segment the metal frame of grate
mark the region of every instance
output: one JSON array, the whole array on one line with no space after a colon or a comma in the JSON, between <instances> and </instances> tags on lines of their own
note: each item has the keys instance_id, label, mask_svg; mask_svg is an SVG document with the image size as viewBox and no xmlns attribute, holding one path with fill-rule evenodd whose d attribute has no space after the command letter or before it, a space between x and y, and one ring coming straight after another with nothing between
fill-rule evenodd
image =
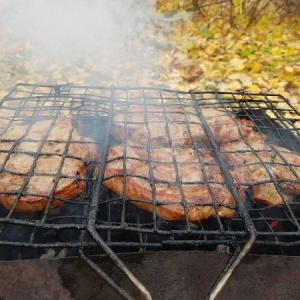
<instances>
[{"instance_id":1,"label":"metal frame of grate","mask_svg":"<svg viewBox=\"0 0 300 300\"><path fill-rule=\"evenodd\" d=\"M233 93L217 92L182 92L158 88L99 87L66 85L53 86L49 85L17 84L0 103L0 130L5 131L12 122L31 122L66 115L83 122L87 135L95 139L102 153L102 158L107 157L111 141L110 130L113 121L112 117L116 108L136 104L144 105L146 113L148 105L159 105L164 107L164 117L167 123L166 111L172 104L184 108L193 107L196 111L205 132L209 138L225 180L237 204L237 212L232 220L221 219L218 215L214 220L189 223L185 201L185 221L172 223L160 220L156 214L155 205L152 213L145 213L127 204L127 196L117 197L105 189L102 185L105 169L106 159L101 160L98 174L87 179L87 190L83 195L55 210L49 210L49 204L43 213L29 215L15 213L13 208L8 212L1 207L0 214L0 246L27 247L36 249L55 248L77 249L78 254L124 297L130 299L126 291L105 274L92 260L91 253L107 253L130 280L141 292L145 298L150 298L148 291L138 281L116 255L117 251L141 251L149 249L182 249L182 247L214 247L221 244L232 246L236 249L210 294L211 299L215 297L226 283L234 269L253 246L259 244L275 246L292 246L300 244L300 231L299 222L300 214L298 201L283 204L279 207L245 205L240 198L229 170L219 151L219 147L201 111L202 107L226 109L231 112L236 112L262 109L273 117L271 123L262 122L260 129L277 133L275 137L288 146L294 139L296 144L300 132L293 124L300 118L298 112L281 95L265 94L252 94L242 91ZM246 116L256 124L268 116L254 117L250 114ZM155 182L150 178L153 187Z\"/></svg>"}]
</instances>

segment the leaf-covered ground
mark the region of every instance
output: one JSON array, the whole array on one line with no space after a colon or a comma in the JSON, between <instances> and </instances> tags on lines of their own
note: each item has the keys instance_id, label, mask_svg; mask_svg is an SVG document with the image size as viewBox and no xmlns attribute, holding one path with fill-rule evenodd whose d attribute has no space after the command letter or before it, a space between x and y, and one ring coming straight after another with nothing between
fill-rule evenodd
<instances>
[{"instance_id":1,"label":"leaf-covered ground","mask_svg":"<svg viewBox=\"0 0 300 300\"><path fill-rule=\"evenodd\" d=\"M278 23L278 18L267 17L263 18L256 24L244 29L235 29L230 27L227 21L220 18L216 19L207 27L203 27L203 19L183 13L182 20L173 22L167 26L164 24L159 42L165 50L157 63L157 75L164 79L172 79L175 87L185 90L191 89L204 90L202 89L229 91L244 89L256 93L279 93L288 98L294 104L298 103L300 91L300 23L298 19L285 19Z\"/></svg>"},{"instance_id":2,"label":"leaf-covered ground","mask_svg":"<svg viewBox=\"0 0 300 300\"><path fill-rule=\"evenodd\" d=\"M279 20L275 15L262 17L259 22L247 28L237 29L229 26L227 16L213 11L210 15L182 12L170 15L164 15L157 13L155 0L141 1L85 1L66 1L58 6L51 0L52 6L43 8L41 2L34 0L23 1L19 0L0 1L0 97L6 94L9 88L18 83L58 84L71 83L84 85L159 86L181 90L211 90L232 91L246 88L249 92L278 93L288 98L298 108L300 89L300 22L297 17ZM70 17L76 13L75 21Z\"/></svg>"}]
</instances>

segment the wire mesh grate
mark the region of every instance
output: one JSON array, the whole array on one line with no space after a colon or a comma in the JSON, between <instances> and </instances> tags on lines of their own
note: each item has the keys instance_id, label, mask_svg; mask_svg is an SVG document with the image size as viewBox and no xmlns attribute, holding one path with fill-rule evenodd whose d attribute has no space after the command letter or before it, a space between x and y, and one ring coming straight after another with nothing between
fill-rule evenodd
<instances>
[{"instance_id":1,"label":"wire mesh grate","mask_svg":"<svg viewBox=\"0 0 300 300\"><path fill-rule=\"evenodd\" d=\"M184 170L175 153L182 148L174 143L173 124L177 122L186 128L186 135L190 140L190 148L194 151L199 147L191 129L195 126L208 126L205 117L199 119L199 113L205 109L224 111L253 122L258 133L267 135L280 162L266 162L261 157L270 150L257 151L250 143L250 150L242 152L232 151L234 155L244 154L248 151L256 155L257 161L246 164L250 168L260 163L267 172L275 164L286 165L293 177L293 182L298 183L298 166L287 158L290 152L299 153L299 129L294 125L299 118L299 113L281 95L253 94L242 91L233 93L213 92L182 92L156 88L98 87L68 85L56 86L18 84L11 91L0 103L0 129L2 136L15 124L31 126L44 120L50 120L55 124L56 120L62 118L73 119L72 124L81 123L81 134L90 139L79 142L96 145L103 158L93 162L99 166L82 179L87 187L80 195L56 208L51 209L51 202L55 197L62 201L52 190L47 200L46 209L39 212L24 213L16 211L18 198L10 209L0 207L0 245L42 248L94 248L97 244L89 231L90 226L111 247L118 251L148 249L174 249L185 247L214 247L219 244L236 245L247 243L251 232L255 232L257 244L270 245L296 245L299 241L299 225L300 211L298 196L294 196L292 202L283 200L281 204L269 205L251 200L251 190L257 183L246 183L251 188L246 193L246 200L241 199L227 164L223 157L227 152L219 152L220 147L213 134L209 138L209 142L213 141L219 153L213 155L216 160L201 163L201 152L196 152L196 162L190 165L205 175L207 168L215 167L223 161L225 166L220 170L227 184L221 183L219 179L206 177L193 179L185 185L206 184L211 202L193 203L196 207L210 207L215 216L206 220L190 220L189 209L190 205L180 182ZM123 192L118 196L102 185L107 180L116 176L105 178L105 168L108 162L118 160L120 156L108 160L110 147L116 145L116 140L110 136L111 128L115 123L114 115L124 113L124 136L121 161L125 170ZM171 205L157 196L159 185L175 185L183 208L181 220L174 222L160 218L158 208ZM148 212L132 205L132 201L139 206L147 204L147 200L128 198L126 194L126 182L131 181L129 176L149 180L154 203ZM169 161L162 163L152 158L151 125L163 124L165 139L164 143L171 149L172 154ZM130 125L146 126L146 138L144 146L130 145ZM234 205L219 202L212 188L213 184L222 185L223 189L228 188L233 197ZM149 165L149 175L126 172L127 159ZM280 196L281 192L280 188L283 183L289 182L289 178L279 180L271 176L260 181L261 184L274 183ZM218 212L220 208L235 209L234 215L229 218L222 218ZM157 169L172 170L169 180L159 178ZM134 120L128 107L139 106L139 110L134 112L134 116L140 116L141 120ZM146 153L145 157L134 157L128 152L131 148L138 153ZM5 141L18 145L22 142L31 142L25 138ZM26 175L29 181L35 173L33 165ZM63 160L73 156L66 151L60 154ZM16 152L14 147L10 150L1 151L8 156ZM171 117L183 111L184 113L179 121ZM64 145L72 144L72 130ZM37 158L41 153L42 145L35 156L30 152L23 152ZM6 167L7 160L3 160L2 174L7 172ZM27 194L24 188L19 194L13 191L19 198ZM45 138L41 142L60 142ZM286 148L286 155L276 147ZM154 114L157 118L151 120Z\"/></svg>"}]
</instances>

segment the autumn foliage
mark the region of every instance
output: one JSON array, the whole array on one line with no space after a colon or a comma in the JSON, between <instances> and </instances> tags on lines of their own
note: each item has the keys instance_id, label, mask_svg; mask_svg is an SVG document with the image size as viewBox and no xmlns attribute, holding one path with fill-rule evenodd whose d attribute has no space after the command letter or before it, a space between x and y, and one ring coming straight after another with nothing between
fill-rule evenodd
<instances>
[{"instance_id":1,"label":"autumn foliage","mask_svg":"<svg viewBox=\"0 0 300 300\"><path fill-rule=\"evenodd\" d=\"M200 6L200 1L168 1L158 0L158 9L164 22L160 22L161 40L158 42L165 46L165 52L157 63L161 67L159 76L171 78L181 89L187 90L191 88L199 90L208 89L215 89L229 91L244 89L256 93L278 93L287 97L293 104L298 105L300 90L300 22L295 9L294 15L288 12L286 2L280 1L283 5L279 7L279 1L218 1L218 4L210 5L214 1L201 1L204 6L192 10L196 2Z\"/></svg>"}]
</instances>

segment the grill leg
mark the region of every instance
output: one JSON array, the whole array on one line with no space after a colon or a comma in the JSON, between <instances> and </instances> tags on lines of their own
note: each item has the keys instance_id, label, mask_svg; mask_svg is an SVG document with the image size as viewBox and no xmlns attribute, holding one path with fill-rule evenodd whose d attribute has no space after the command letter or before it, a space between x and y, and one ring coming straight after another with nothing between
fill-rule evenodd
<instances>
[{"instance_id":1,"label":"grill leg","mask_svg":"<svg viewBox=\"0 0 300 300\"><path fill-rule=\"evenodd\" d=\"M238 266L243 258L247 255L254 243L256 239L256 238L254 234L252 234L248 242L241 251L237 250L229 260L212 289L210 293L206 298L206 300L212 300L216 299L216 298L222 290L235 270Z\"/></svg>"},{"instance_id":2,"label":"grill leg","mask_svg":"<svg viewBox=\"0 0 300 300\"><path fill-rule=\"evenodd\" d=\"M95 229L91 227L90 232L94 240L99 244L109 257L131 282L141 294L141 299L151 300L152 298L149 292L146 288L133 274L123 262L115 253L105 242L99 235ZM84 254L82 250L80 251L81 258L101 276L102 276L104 280L114 288L120 295L124 297L124 299L133 300L133 298L122 288L113 280L96 264Z\"/></svg>"},{"instance_id":3,"label":"grill leg","mask_svg":"<svg viewBox=\"0 0 300 300\"><path fill-rule=\"evenodd\" d=\"M114 289L116 291L125 299L130 300L134 300L134 298L133 298L122 288L112 279L95 263L87 256L84 254L82 250L80 250L79 253L80 253L80 257L95 271Z\"/></svg>"}]
</instances>

